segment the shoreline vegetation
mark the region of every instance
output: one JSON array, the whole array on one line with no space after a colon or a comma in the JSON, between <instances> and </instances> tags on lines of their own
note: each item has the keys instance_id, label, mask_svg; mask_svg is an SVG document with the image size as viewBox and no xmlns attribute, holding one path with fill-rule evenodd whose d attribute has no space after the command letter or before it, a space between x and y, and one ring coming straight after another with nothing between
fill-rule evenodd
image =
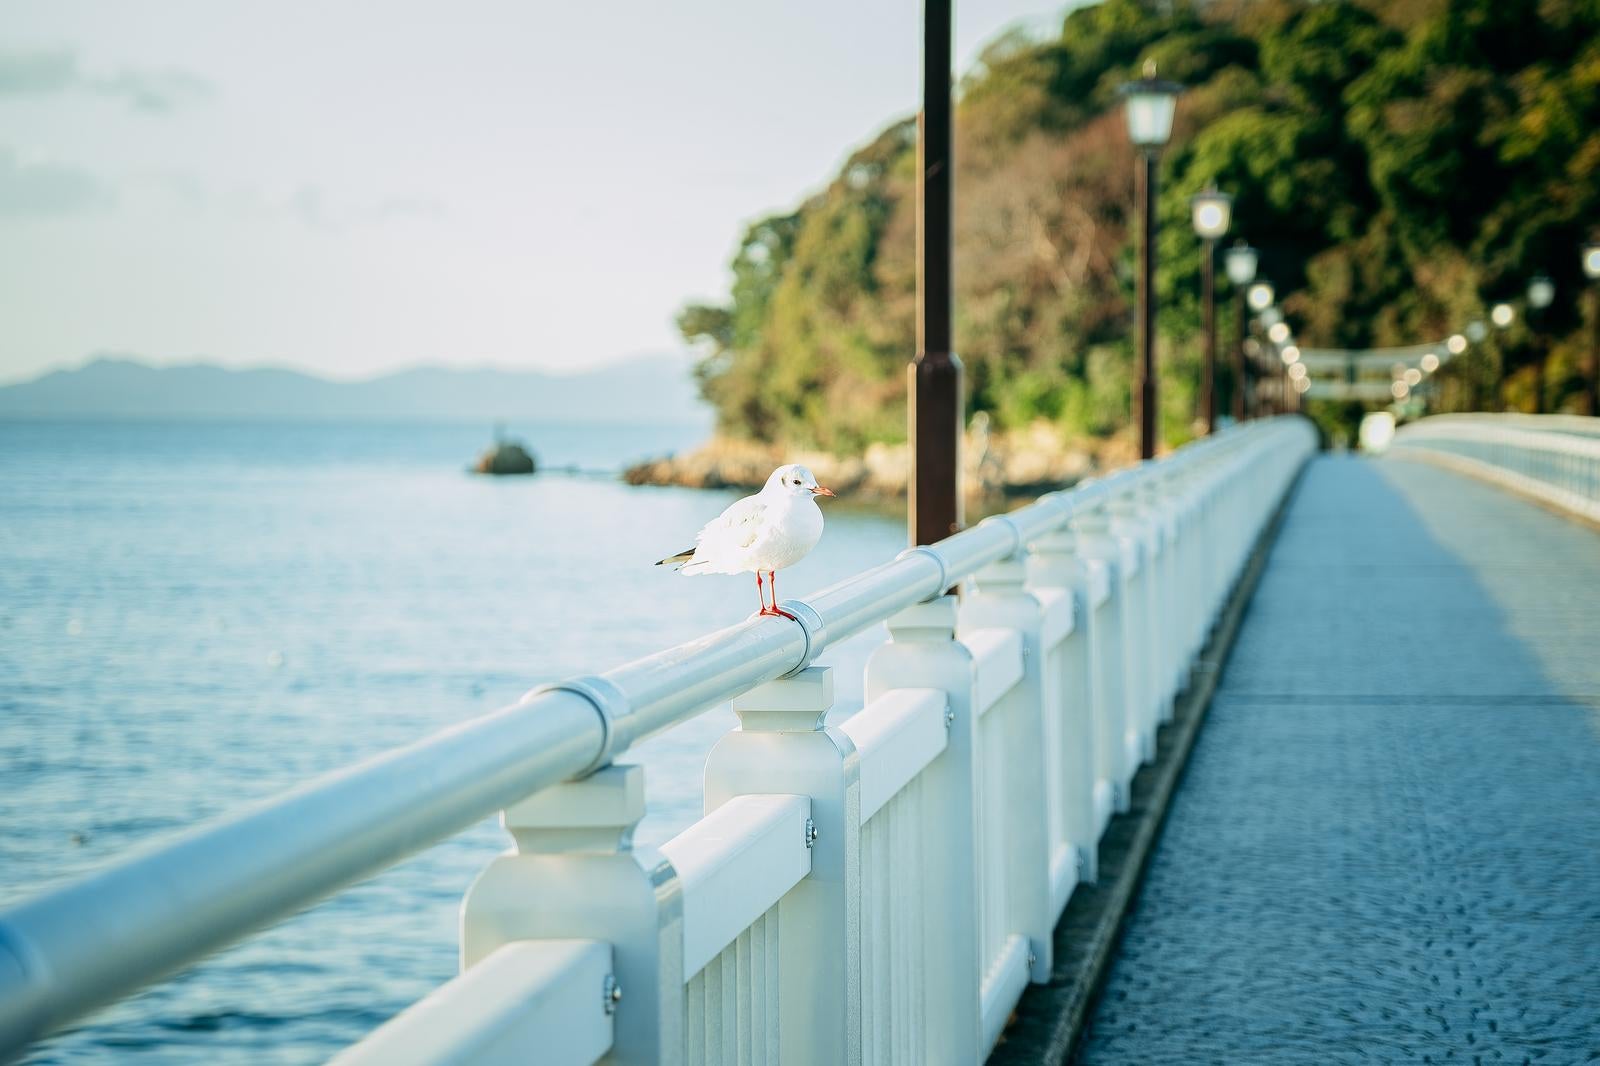
<instances>
[{"instance_id":1,"label":"shoreline vegetation","mask_svg":"<svg viewBox=\"0 0 1600 1066\"><path fill-rule=\"evenodd\" d=\"M1435 411L1480 406L1501 383L1507 409L1582 410L1588 346L1579 251L1600 211L1600 6L1480 0L1236 0L1206 3L1105 0L1071 10L1056 33L1010 32L989 43L961 82L955 117L955 337L971 412L987 414L996 439L1046 421L1075 448L1127 432L1134 386L1134 164L1119 87L1154 60L1161 77L1183 83L1170 142L1160 155L1157 298L1160 438L1175 447L1194 435L1202 370L1201 244L1191 225L1191 196L1212 185L1234 196L1230 234L1259 249L1258 277L1274 282L1282 315L1306 346L1359 350L1432 342L1455 333L1501 300L1519 301L1532 275L1549 274L1559 295L1533 332L1523 316L1440 373ZM855 150L820 191L745 227L721 298L683 306L676 323L699 358L694 374L722 435L862 458L905 438L905 365L916 348L917 122L908 114ZM1217 308L1219 411L1232 410L1236 294L1222 283ZM1308 397L1303 409L1330 435L1354 436L1363 403ZM675 476L691 482L723 474L686 456Z\"/></svg>"},{"instance_id":2,"label":"shoreline vegetation","mask_svg":"<svg viewBox=\"0 0 1600 1066\"><path fill-rule=\"evenodd\" d=\"M625 468L622 478L627 484L746 490L759 489L774 468L788 462L801 462L842 497L872 504L905 499L910 471L910 452L907 443L871 443L855 455L788 447L719 435L691 451L642 460ZM1067 441L1056 426L1042 420L1023 430L998 434L989 432L987 419L977 415L963 442L963 478L970 510L1003 510L1005 501L1068 487L1089 476L1136 461L1136 445L1128 435Z\"/></svg>"}]
</instances>

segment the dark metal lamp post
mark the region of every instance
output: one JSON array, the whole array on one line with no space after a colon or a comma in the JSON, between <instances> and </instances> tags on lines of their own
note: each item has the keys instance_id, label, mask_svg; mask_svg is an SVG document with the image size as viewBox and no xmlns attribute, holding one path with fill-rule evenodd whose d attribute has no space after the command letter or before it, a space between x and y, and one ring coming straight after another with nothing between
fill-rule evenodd
<instances>
[{"instance_id":1,"label":"dark metal lamp post","mask_svg":"<svg viewBox=\"0 0 1600 1066\"><path fill-rule=\"evenodd\" d=\"M1544 413L1545 374L1548 343L1543 334L1544 312L1552 304L1555 294L1555 286L1550 278L1541 274L1530 279L1527 291L1529 311L1529 326L1535 331L1534 372L1534 414Z\"/></svg>"},{"instance_id":2,"label":"dark metal lamp post","mask_svg":"<svg viewBox=\"0 0 1600 1066\"><path fill-rule=\"evenodd\" d=\"M1244 421L1251 413L1245 404L1249 382L1244 346L1246 335L1246 288L1254 279L1258 263L1257 251L1241 240L1224 253L1225 271L1234 290L1236 338L1233 347L1234 385L1232 393L1232 415L1236 422Z\"/></svg>"},{"instance_id":3,"label":"dark metal lamp post","mask_svg":"<svg viewBox=\"0 0 1600 1066\"><path fill-rule=\"evenodd\" d=\"M1191 199L1193 226L1202 243L1202 285L1204 349L1201 403L1207 434L1215 433L1216 428L1216 401L1215 397L1216 343L1214 278L1215 245L1217 240L1226 234L1231 220L1232 197L1212 186Z\"/></svg>"},{"instance_id":4,"label":"dark metal lamp post","mask_svg":"<svg viewBox=\"0 0 1600 1066\"><path fill-rule=\"evenodd\" d=\"M951 0L926 0L924 11L924 97L918 145L917 304L917 355L908 369L910 431L914 465L909 487L910 540L917 545L931 544L958 531L962 523L962 496L959 485L964 407L961 363L952 350L953 225L953 178L951 60Z\"/></svg>"},{"instance_id":5,"label":"dark metal lamp post","mask_svg":"<svg viewBox=\"0 0 1600 1066\"><path fill-rule=\"evenodd\" d=\"M1590 282L1590 341L1588 395L1586 405L1588 415L1600 417L1600 240L1592 240L1583 247L1582 261L1584 273Z\"/></svg>"},{"instance_id":6,"label":"dark metal lamp post","mask_svg":"<svg viewBox=\"0 0 1600 1066\"><path fill-rule=\"evenodd\" d=\"M1146 60L1143 79L1125 84L1120 88L1126 100L1126 115L1130 139L1141 155L1136 174L1136 197L1142 221L1137 288L1138 339L1136 405L1140 431L1140 454L1145 460L1154 457L1158 441L1158 407L1155 359L1155 307L1154 292L1157 164L1160 150L1170 137L1176 98L1182 87L1175 83L1157 79L1154 60Z\"/></svg>"}]
</instances>

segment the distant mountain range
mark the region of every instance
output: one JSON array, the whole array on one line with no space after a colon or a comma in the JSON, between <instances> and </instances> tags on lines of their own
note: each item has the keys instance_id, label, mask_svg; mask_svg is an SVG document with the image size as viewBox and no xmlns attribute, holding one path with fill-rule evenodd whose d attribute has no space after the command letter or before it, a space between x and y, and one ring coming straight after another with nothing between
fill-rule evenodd
<instances>
[{"instance_id":1,"label":"distant mountain range","mask_svg":"<svg viewBox=\"0 0 1600 1066\"><path fill-rule=\"evenodd\" d=\"M31 381L0 387L0 419L67 417L354 419L452 420L514 418L574 422L702 423L710 416L698 398L686 358L664 356L641 358L574 375L491 369L416 368L358 381L336 381L288 369L235 370L208 364L156 367L128 359L100 358L78 369L51 372Z\"/></svg>"}]
</instances>

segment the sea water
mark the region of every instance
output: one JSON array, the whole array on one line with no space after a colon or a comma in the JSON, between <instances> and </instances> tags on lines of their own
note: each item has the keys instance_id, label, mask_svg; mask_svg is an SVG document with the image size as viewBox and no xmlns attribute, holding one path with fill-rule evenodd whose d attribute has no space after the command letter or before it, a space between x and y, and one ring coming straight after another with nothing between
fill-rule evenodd
<instances>
[{"instance_id":1,"label":"sea water","mask_svg":"<svg viewBox=\"0 0 1600 1066\"><path fill-rule=\"evenodd\" d=\"M624 486L612 473L627 460L688 447L702 434L698 427L510 426L546 463L590 472L487 479L466 472L488 433L479 425L0 422L0 907L70 880L122 855L346 765L513 701L539 682L608 668L746 618L757 606L751 577L686 578L651 563L693 543L693 534L736 493ZM455 974L458 902L473 877L509 840L491 819L39 1045L27 1063L320 1062ZM631 758L645 765L650 811L638 839L657 845L699 816L704 753L735 722L725 706L645 744ZM842 501L828 501L828 527L814 555L781 576L780 596L799 596L890 558L905 541L901 522ZM842 717L860 704L860 668L880 629L832 651Z\"/></svg>"}]
</instances>

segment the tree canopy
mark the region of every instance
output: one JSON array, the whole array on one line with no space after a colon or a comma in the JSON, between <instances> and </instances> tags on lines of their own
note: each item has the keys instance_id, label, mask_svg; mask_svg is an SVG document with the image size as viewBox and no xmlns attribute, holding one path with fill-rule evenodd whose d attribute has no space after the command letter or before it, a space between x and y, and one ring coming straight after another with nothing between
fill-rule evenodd
<instances>
[{"instance_id":1,"label":"tree canopy","mask_svg":"<svg viewBox=\"0 0 1600 1066\"><path fill-rule=\"evenodd\" d=\"M1128 422L1132 360L1132 155L1115 89L1154 58L1162 75L1187 85L1161 166L1159 274L1163 426L1169 440L1187 435L1193 422L1197 372L1199 246L1189 224L1189 197L1212 182L1235 196L1233 235L1253 243L1303 344L1339 347L1398 345L1439 338L1544 272L1565 296L1551 311L1552 327L1570 332L1578 325L1579 247L1600 215L1600 0L1256 0L1201 4L1108 0L1066 15L1059 36L1044 42L1009 33L993 43L961 86L956 122L956 347L968 370L969 405L1004 430L1048 418L1070 434L1108 434ZM678 326L705 354L696 372L726 434L843 451L904 437L904 368L914 349L916 122L899 120L853 154L825 188L792 211L750 225L732 263L732 288L724 305L684 307Z\"/></svg>"}]
</instances>

